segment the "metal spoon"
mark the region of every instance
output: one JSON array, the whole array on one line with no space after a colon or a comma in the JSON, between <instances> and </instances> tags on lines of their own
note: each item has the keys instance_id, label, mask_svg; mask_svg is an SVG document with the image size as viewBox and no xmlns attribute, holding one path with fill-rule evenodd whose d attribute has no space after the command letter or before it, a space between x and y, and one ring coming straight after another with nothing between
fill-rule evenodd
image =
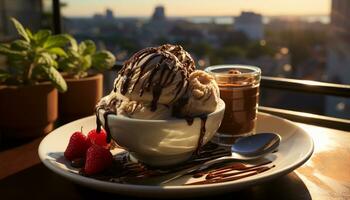
<instances>
[{"instance_id":1,"label":"metal spoon","mask_svg":"<svg viewBox=\"0 0 350 200\"><path fill-rule=\"evenodd\" d=\"M255 135L243 137L235 141L231 148L232 154L231 156L225 156L207 161L190 168L175 172L167 174L163 176L144 179L141 182L141 184L162 185L174 180L184 175L191 173L197 173L218 164L231 161L243 161L252 160L256 159L261 158L277 149L280 143L281 138L278 134L272 133L260 133Z\"/></svg>"},{"instance_id":2,"label":"metal spoon","mask_svg":"<svg viewBox=\"0 0 350 200\"><path fill-rule=\"evenodd\" d=\"M232 152L231 156L225 156L207 161L201 164L196 170L191 170L187 173L198 172L207 169L213 165L223 162L236 161L242 161L255 160L263 157L272 152L276 150L280 144L281 138L278 134L274 133L260 133L253 135L244 137L237 139L231 147L231 152Z\"/></svg>"},{"instance_id":3,"label":"metal spoon","mask_svg":"<svg viewBox=\"0 0 350 200\"><path fill-rule=\"evenodd\" d=\"M238 159L242 159L247 160L259 158L275 150L276 150L280 143L281 139L281 138L278 134L274 133L260 133L258 134L240 138L235 141L231 148L232 153L232 157L236 156L237 153L239 155Z\"/></svg>"}]
</instances>

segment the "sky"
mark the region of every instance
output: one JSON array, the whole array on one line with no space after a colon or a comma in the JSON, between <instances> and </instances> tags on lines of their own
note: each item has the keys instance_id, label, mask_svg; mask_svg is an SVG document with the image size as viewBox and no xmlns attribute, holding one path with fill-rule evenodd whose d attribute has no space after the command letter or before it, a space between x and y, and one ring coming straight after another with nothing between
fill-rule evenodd
<instances>
[{"instance_id":1,"label":"sky","mask_svg":"<svg viewBox=\"0 0 350 200\"><path fill-rule=\"evenodd\" d=\"M331 0L60 0L68 5L61 10L65 16L91 16L96 13L104 13L107 8L113 9L115 17L138 16L150 16L153 12L155 6L160 5L165 6L166 14L168 16L226 16L237 15L242 11L251 11L258 12L264 15L272 16L277 15L328 15L330 11Z\"/></svg>"}]
</instances>

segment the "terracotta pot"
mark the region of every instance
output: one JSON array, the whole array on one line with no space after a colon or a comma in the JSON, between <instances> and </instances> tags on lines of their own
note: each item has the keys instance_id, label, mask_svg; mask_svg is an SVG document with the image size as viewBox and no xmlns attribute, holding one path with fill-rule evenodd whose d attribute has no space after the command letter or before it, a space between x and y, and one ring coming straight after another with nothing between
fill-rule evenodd
<instances>
[{"instance_id":1,"label":"terracotta pot","mask_svg":"<svg viewBox=\"0 0 350 200\"><path fill-rule=\"evenodd\" d=\"M65 79L67 83L68 88L67 92L59 94L59 116L61 122L67 122L91 115L94 113L95 105L96 107L97 102L101 99L103 90L103 78L102 74L97 74L81 79L67 78Z\"/></svg>"},{"instance_id":2,"label":"terracotta pot","mask_svg":"<svg viewBox=\"0 0 350 200\"><path fill-rule=\"evenodd\" d=\"M23 139L41 136L41 135L46 134L52 130L54 126L54 122L57 120L58 114L58 92L49 82L45 82L31 86L23 86L19 87L15 86L0 86L0 133L7 138L12 138Z\"/></svg>"}]
</instances>

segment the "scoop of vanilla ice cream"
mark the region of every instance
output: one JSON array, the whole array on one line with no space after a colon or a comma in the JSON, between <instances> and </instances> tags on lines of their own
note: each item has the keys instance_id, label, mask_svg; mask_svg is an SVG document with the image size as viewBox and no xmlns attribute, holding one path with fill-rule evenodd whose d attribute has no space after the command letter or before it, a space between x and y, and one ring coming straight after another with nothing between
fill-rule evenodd
<instances>
[{"instance_id":1,"label":"scoop of vanilla ice cream","mask_svg":"<svg viewBox=\"0 0 350 200\"><path fill-rule=\"evenodd\" d=\"M121 115L132 118L141 119L156 120L163 119L167 119L171 118L171 113L172 115L171 109L163 105L158 105L158 106L156 111L151 111L150 105L144 104L143 102L137 101L123 101L119 107L117 111L117 115Z\"/></svg>"},{"instance_id":2,"label":"scoop of vanilla ice cream","mask_svg":"<svg viewBox=\"0 0 350 200\"><path fill-rule=\"evenodd\" d=\"M181 98L186 91L188 83L189 74L194 70L194 62L187 52L183 50L181 46L169 45L162 45L164 46L147 48L136 53L126 62L120 72L119 72L115 82L115 92L119 93L127 98L131 101L143 102L145 104L149 104L150 110L153 111L157 110L158 104L163 105L170 106L180 98Z\"/></svg>"},{"instance_id":3,"label":"scoop of vanilla ice cream","mask_svg":"<svg viewBox=\"0 0 350 200\"><path fill-rule=\"evenodd\" d=\"M213 77L209 74L201 70L196 70L190 74L189 79L189 87L187 93L187 102L180 110L180 114L183 116L190 116L192 117L210 113L215 111L220 98L220 93L219 88Z\"/></svg>"},{"instance_id":4,"label":"scoop of vanilla ice cream","mask_svg":"<svg viewBox=\"0 0 350 200\"><path fill-rule=\"evenodd\" d=\"M188 52L183 49L182 46L178 45L165 44L165 45L160 46L159 48L162 50L168 51L177 57L178 59L190 73L194 71L195 70L195 66L194 61Z\"/></svg>"},{"instance_id":5,"label":"scoop of vanilla ice cream","mask_svg":"<svg viewBox=\"0 0 350 200\"><path fill-rule=\"evenodd\" d=\"M96 106L96 108L102 108L112 110L117 112L123 101L124 102L130 101L126 97L120 94L113 91L111 93L107 95L102 98L101 99Z\"/></svg>"},{"instance_id":6,"label":"scoop of vanilla ice cream","mask_svg":"<svg viewBox=\"0 0 350 200\"><path fill-rule=\"evenodd\" d=\"M119 115L132 118L141 119L151 119L155 120L162 119L167 119L171 118L172 113L172 109L171 108L161 104L158 105L157 110L151 112L150 105L146 104L140 101L131 101L127 98L126 97L114 92L111 92L110 94L102 98L97 105L98 108L102 108L106 110L112 111Z\"/></svg>"}]
</instances>

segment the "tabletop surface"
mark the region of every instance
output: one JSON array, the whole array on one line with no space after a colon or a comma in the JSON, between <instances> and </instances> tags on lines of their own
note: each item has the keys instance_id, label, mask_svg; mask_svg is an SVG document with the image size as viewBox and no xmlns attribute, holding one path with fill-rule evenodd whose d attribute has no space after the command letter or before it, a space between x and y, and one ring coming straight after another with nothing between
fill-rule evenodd
<instances>
[{"instance_id":1,"label":"tabletop surface","mask_svg":"<svg viewBox=\"0 0 350 200\"><path fill-rule=\"evenodd\" d=\"M215 198L226 199L306 199L328 200L337 199L350 199L350 132L296 123L310 134L314 141L315 145L314 153L310 160L301 167L289 174L265 183L238 191L214 196ZM6 150L0 150L0 199L89 199L112 199L138 199L136 198L104 193L83 187L75 184L67 180L52 172L41 163L37 154L37 149L42 137L34 140Z\"/></svg>"}]
</instances>

